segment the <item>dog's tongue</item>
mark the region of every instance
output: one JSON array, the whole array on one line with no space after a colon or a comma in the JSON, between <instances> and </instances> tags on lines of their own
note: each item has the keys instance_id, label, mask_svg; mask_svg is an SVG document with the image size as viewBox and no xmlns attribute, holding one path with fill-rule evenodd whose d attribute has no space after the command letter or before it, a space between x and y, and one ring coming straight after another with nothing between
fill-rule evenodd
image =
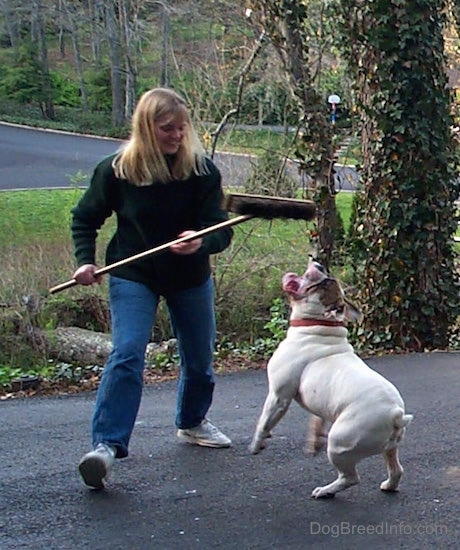
<instances>
[{"instance_id":1,"label":"dog's tongue","mask_svg":"<svg viewBox=\"0 0 460 550\"><path fill-rule=\"evenodd\" d=\"M293 294L297 294L300 287L300 283L301 279L299 276L294 273L289 272L284 275L282 279L282 286L284 291Z\"/></svg>"},{"instance_id":2,"label":"dog's tongue","mask_svg":"<svg viewBox=\"0 0 460 550\"><path fill-rule=\"evenodd\" d=\"M311 283L315 283L325 277L321 265L314 262L311 262L308 267L305 273L301 276L291 272L285 274L282 279L282 286L284 291L290 294L297 295L301 293L303 289Z\"/></svg>"}]
</instances>

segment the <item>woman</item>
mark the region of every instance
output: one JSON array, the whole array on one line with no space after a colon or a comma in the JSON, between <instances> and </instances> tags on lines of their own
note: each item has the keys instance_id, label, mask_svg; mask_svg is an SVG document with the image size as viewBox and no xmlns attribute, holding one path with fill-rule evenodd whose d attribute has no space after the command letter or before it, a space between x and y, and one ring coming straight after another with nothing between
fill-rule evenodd
<instances>
[{"instance_id":1,"label":"woman","mask_svg":"<svg viewBox=\"0 0 460 550\"><path fill-rule=\"evenodd\" d=\"M103 373L97 394L92 426L92 451L84 455L79 464L79 470L86 486L102 489L115 458L127 457L129 442L141 400L145 351L150 338L160 297L166 300L173 331L178 342L180 365L176 412L177 437L187 442L210 447L229 447L232 442L205 418L211 404L214 389L213 358L215 339L214 291L209 256L225 249L231 242L232 230L227 228L201 238L173 245L166 251L120 267L110 272L109 285L113 348ZM72 212L72 234L78 267L73 276L79 284L88 285L100 282L101 277L96 275L95 253L97 232L112 212L116 214L117 228L106 250L106 264L112 263L226 220L227 214L221 207L223 197L220 172L206 156L195 131L185 101L171 89L156 88L142 94L133 115L131 137L120 151L99 163L94 172L90 185Z\"/></svg>"}]
</instances>

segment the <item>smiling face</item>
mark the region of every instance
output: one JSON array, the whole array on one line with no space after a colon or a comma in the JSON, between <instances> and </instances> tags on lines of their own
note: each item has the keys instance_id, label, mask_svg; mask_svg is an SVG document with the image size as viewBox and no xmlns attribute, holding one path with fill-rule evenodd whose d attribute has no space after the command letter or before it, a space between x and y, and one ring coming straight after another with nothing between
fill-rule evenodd
<instances>
[{"instance_id":1,"label":"smiling face","mask_svg":"<svg viewBox=\"0 0 460 550\"><path fill-rule=\"evenodd\" d=\"M154 131L158 146L162 154L167 155L172 155L176 154L180 147L187 129L187 123L182 116L173 117L167 116L155 121L155 126Z\"/></svg>"}]
</instances>

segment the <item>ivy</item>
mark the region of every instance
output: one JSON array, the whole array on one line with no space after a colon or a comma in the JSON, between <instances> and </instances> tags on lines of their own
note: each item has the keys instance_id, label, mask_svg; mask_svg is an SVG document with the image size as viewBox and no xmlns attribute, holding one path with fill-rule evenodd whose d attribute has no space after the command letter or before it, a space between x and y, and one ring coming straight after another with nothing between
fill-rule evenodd
<instances>
[{"instance_id":1,"label":"ivy","mask_svg":"<svg viewBox=\"0 0 460 550\"><path fill-rule=\"evenodd\" d=\"M451 332L460 313L459 298L459 278L456 271L452 238L459 220L454 201L459 197L460 189L456 173L456 145L452 137L451 99L444 70L443 37L445 0L410 0L361 2L356 0L342 0L337 6L339 27L349 46L347 53L351 68L356 76L356 94L363 127L363 192L356 195L350 235L350 249L356 261L356 281L365 310L365 330L360 330L358 336L372 346L384 350L418 351L448 347Z\"/></svg>"}]
</instances>

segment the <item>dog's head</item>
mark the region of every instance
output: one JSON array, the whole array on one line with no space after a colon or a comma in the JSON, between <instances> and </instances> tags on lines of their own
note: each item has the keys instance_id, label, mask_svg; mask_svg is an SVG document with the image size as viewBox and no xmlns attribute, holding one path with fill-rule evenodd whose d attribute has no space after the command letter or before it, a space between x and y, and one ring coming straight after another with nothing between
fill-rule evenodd
<instances>
[{"instance_id":1,"label":"dog's head","mask_svg":"<svg viewBox=\"0 0 460 550\"><path fill-rule=\"evenodd\" d=\"M283 277L282 282L283 290L288 294L291 307L291 320L300 320L307 319L335 321L341 323L347 321L362 321L362 313L356 306L345 297L344 292L338 280L328 274L322 265L315 261L311 260L305 273L301 277L294 273L286 273Z\"/></svg>"}]
</instances>

